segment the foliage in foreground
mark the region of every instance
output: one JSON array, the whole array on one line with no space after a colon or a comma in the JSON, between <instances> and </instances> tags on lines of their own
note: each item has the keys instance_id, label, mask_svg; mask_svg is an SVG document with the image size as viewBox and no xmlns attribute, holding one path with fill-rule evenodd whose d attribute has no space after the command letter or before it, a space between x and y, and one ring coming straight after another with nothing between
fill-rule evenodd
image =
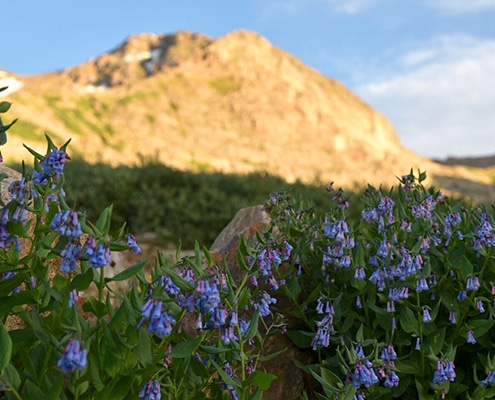
<instances>
[{"instance_id":1,"label":"foliage in foreground","mask_svg":"<svg viewBox=\"0 0 495 400\"><path fill-rule=\"evenodd\" d=\"M412 172L401 179L399 186L389 191L369 187L364 196L364 207L359 218L349 218L349 203L342 191L328 188L333 205L322 218L284 193L274 194L268 204L280 235L294 247L292 262L288 274L281 276L287 283L284 288L296 306L293 313L302 322L288 331L295 344L318 352L319 363L312 365L298 365L322 384L320 398L351 399L401 398L407 399L458 398L482 399L495 397L495 321L495 236L493 214L481 208L466 208L462 202L454 203L440 192L422 185L425 175L414 176ZM267 244L276 242L267 235Z\"/></svg>"},{"instance_id":2,"label":"foliage in foreground","mask_svg":"<svg viewBox=\"0 0 495 400\"><path fill-rule=\"evenodd\" d=\"M246 276L236 283L228 272L219 268L207 252L205 262L198 245L195 257L183 259L174 266L159 252L153 269L145 274L146 259L112 276L106 273L113 252L124 251L142 252L124 224L118 229L111 229L112 207L105 208L94 224L85 214L70 207L66 202L64 168L68 158L67 143L59 148L47 137L48 147L45 156L29 149L34 158L33 169L23 168L22 178L9 184L10 200L0 204L0 394L8 399L159 399L163 396L170 399L207 398L259 399L275 377L257 368L261 360L269 356L260 354L265 338L277 332L282 323L271 317L270 306L276 301L267 292L251 284L251 280L262 279L258 270L244 265ZM279 254L284 261L290 256L290 249L284 247Z\"/></svg>"}]
</instances>

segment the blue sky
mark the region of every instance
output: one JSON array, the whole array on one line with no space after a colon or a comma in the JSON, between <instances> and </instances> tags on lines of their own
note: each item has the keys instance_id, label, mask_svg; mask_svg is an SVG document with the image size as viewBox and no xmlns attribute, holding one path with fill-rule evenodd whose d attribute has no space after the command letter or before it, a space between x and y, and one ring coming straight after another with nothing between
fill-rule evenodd
<instances>
[{"instance_id":1,"label":"blue sky","mask_svg":"<svg viewBox=\"0 0 495 400\"><path fill-rule=\"evenodd\" d=\"M236 29L248 29L258 32L275 45L291 53L326 76L339 80L368 103L381 112L393 123L403 144L423 156L441 158L448 156L490 155L495 153L495 0L219 0L215 1L197 0L136 0L5 0L1 6L2 28L0 51L0 68L19 74L30 74L62 69L83 62L92 57L115 48L130 35L143 32L166 33L187 30L205 34L217 38Z\"/></svg>"}]
</instances>

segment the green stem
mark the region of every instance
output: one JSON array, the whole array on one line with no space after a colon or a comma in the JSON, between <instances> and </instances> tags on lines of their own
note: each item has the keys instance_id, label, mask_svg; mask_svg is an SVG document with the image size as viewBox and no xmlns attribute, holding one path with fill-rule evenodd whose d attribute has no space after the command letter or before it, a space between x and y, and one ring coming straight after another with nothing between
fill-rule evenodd
<instances>
[{"instance_id":1,"label":"green stem","mask_svg":"<svg viewBox=\"0 0 495 400\"><path fill-rule=\"evenodd\" d=\"M104 267L100 268L100 279L98 285L98 299L101 303L103 300L103 295L105 284L105 278L104 271Z\"/></svg>"}]
</instances>

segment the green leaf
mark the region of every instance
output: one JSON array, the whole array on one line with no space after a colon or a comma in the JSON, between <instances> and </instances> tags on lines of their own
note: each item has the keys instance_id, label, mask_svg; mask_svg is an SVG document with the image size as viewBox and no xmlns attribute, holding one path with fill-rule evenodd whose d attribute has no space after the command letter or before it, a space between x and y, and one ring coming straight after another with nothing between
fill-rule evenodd
<instances>
[{"instance_id":1,"label":"green leaf","mask_svg":"<svg viewBox=\"0 0 495 400\"><path fill-rule=\"evenodd\" d=\"M87 289L93 281L94 279L95 269L93 268L88 268L85 272L75 277L72 282L73 287L78 291L83 291Z\"/></svg>"},{"instance_id":2,"label":"green leaf","mask_svg":"<svg viewBox=\"0 0 495 400\"><path fill-rule=\"evenodd\" d=\"M6 368L10 361L12 353L12 340L4 325L0 325L0 371L2 371Z\"/></svg>"},{"instance_id":3,"label":"green leaf","mask_svg":"<svg viewBox=\"0 0 495 400\"><path fill-rule=\"evenodd\" d=\"M245 339L249 339L254 337L258 331L259 313L259 309L257 309L249 322L249 326L244 336Z\"/></svg>"},{"instance_id":4,"label":"green leaf","mask_svg":"<svg viewBox=\"0 0 495 400\"><path fill-rule=\"evenodd\" d=\"M210 361L217 371L226 385L229 385L237 389L241 389L241 384L226 373L223 368L221 368L212 358Z\"/></svg>"},{"instance_id":5,"label":"green leaf","mask_svg":"<svg viewBox=\"0 0 495 400\"><path fill-rule=\"evenodd\" d=\"M46 396L45 395L38 386L37 386L30 380L26 380L24 387L24 393L25 397L24 398L31 400L46 400Z\"/></svg>"},{"instance_id":6,"label":"green leaf","mask_svg":"<svg viewBox=\"0 0 495 400\"><path fill-rule=\"evenodd\" d=\"M184 358L192 356L201 342L201 336L197 337L197 338L184 342L178 344L172 348L171 357L174 358Z\"/></svg>"},{"instance_id":7,"label":"green leaf","mask_svg":"<svg viewBox=\"0 0 495 400\"><path fill-rule=\"evenodd\" d=\"M320 371L321 375L312 370L311 371L312 376L321 384L324 391L326 395L330 397L331 396L340 391L340 389L332 384L335 380L335 379L340 380L337 376L336 376L330 371L329 371L322 367ZM326 380L329 376L331 378L330 382ZM323 375L325 370L326 370L325 375L326 376L321 376Z\"/></svg>"},{"instance_id":8,"label":"green leaf","mask_svg":"<svg viewBox=\"0 0 495 400\"><path fill-rule=\"evenodd\" d=\"M108 234L110 230L111 218L113 210L113 206L111 204L109 207L105 208L105 209L100 215L95 225L97 229L101 232L101 235L106 235Z\"/></svg>"},{"instance_id":9,"label":"green leaf","mask_svg":"<svg viewBox=\"0 0 495 400\"><path fill-rule=\"evenodd\" d=\"M199 347L204 351L209 354L219 354L228 352L230 349L215 347L217 346L212 346L200 345Z\"/></svg>"},{"instance_id":10,"label":"green leaf","mask_svg":"<svg viewBox=\"0 0 495 400\"><path fill-rule=\"evenodd\" d=\"M10 109L11 105L11 103L6 101L2 101L1 103L0 101L0 113L4 113L8 111Z\"/></svg>"},{"instance_id":11,"label":"green leaf","mask_svg":"<svg viewBox=\"0 0 495 400\"><path fill-rule=\"evenodd\" d=\"M410 333L415 333L419 337L419 329L418 320L411 309L407 307L401 307L399 322L405 332Z\"/></svg>"},{"instance_id":12,"label":"green leaf","mask_svg":"<svg viewBox=\"0 0 495 400\"><path fill-rule=\"evenodd\" d=\"M310 348L314 335L315 334L311 332L307 332L300 330L290 330L290 329L285 333L297 347L302 348Z\"/></svg>"},{"instance_id":13,"label":"green leaf","mask_svg":"<svg viewBox=\"0 0 495 400\"><path fill-rule=\"evenodd\" d=\"M16 390L20 387L21 383L21 379L19 374L15 367L10 364L5 368L4 373L5 376L9 386L15 388Z\"/></svg>"},{"instance_id":14,"label":"green leaf","mask_svg":"<svg viewBox=\"0 0 495 400\"><path fill-rule=\"evenodd\" d=\"M254 385L260 389L264 391L268 390L270 386L271 382L272 382L278 378L276 375L265 372L259 370L255 370L244 383L245 386L250 384Z\"/></svg>"},{"instance_id":15,"label":"green leaf","mask_svg":"<svg viewBox=\"0 0 495 400\"><path fill-rule=\"evenodd\" d=\"M480 337L484 335L487 332L492 329L495 323L495 320L482 319L478 319L476 320L470 321L468 325L474 332L476 337Z\"/></svg>"},{"instance_id":16,"label":"green leaf","mask_svg":"<svg viewBox=\"0 0 495 400\"><path fill-rule=\"evenodd\" d=\"M106 304L98 300L93 296L87 296L85 302L82 307L85 312L92 312L96 317L101 318L108 314Z\"/></svg>"},{"instance_id":17,"label":"green leaf","mask_svg":"<svg viewBox=\"0 0 495 400\"><path fill-rule=\"evenodd\" d=\"M151 339L149 334L143 329L138 329L138 345L134 348L134 352L137 356L140 363L144 366L150 365L152 362L151 343Z\"/></svg>"},{"instance_id":18,"label":"green leaf","mask_svg":"<svg viewBox=\"0 0 495 400\"><path fill-rule=\"evenodd\" d=\"M128 279L136 275L143 269L147 262L147 260L143 261L128 268L127 268L113 277L105 278L105 282L107 283L113 281L123 281Z\"/></svg>"}]
</instances>

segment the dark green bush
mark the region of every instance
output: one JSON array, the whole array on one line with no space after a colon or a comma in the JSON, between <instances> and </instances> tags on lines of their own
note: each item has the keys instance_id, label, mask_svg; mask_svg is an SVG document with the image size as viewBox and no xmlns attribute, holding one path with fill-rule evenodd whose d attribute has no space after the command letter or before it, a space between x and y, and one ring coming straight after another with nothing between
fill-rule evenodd
<instances>
[{"instance_id":1,"label":"dark green bush","mask_svg":"<svg viewBox=\"0 0 495 400\"><path fill-rule=\"evenodd\" d=\"M324 209L329 197L323 186L314 186L298 183L290 185L280 178L262 173L255 173L244 175L213 173L196 173L180 171L155 162L151 162L138 167L120 166L114 167L104 164L92 165L77 159L67 163L65 172L67 199L69 204L87 212L89 218L94 218L98 216L104 204L114 204L113 222L116 228L126 221L129 227L134 233L155 232L162 241L174 245L181 239L183 246L192 246L196 240L209 247L218 234L241 208L264 203L274 191L290 189L295 197L310 198L314 207Z\"/></svg>"}]
</instances>

